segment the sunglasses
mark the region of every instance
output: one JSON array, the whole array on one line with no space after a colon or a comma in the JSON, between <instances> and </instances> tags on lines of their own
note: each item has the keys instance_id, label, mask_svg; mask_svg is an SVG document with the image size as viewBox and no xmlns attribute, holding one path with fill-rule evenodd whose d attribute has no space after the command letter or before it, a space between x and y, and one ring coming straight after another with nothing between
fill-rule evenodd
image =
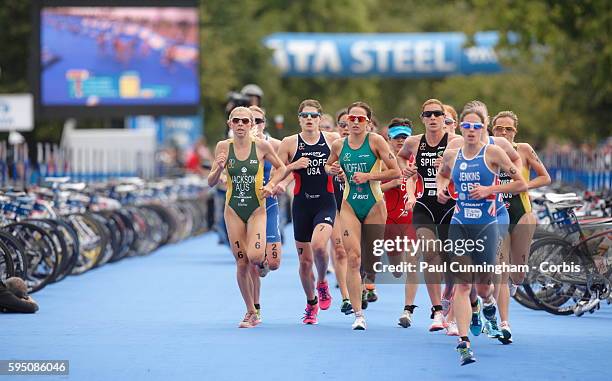
<instances>
[{"instance_id":1,"label":"sunglasses","mask_svg":"<svg viewBox=\"0 0 612 381\"><path fill-rule=\"evenodd\" d=\"M348 127L348 123L344 122L339 122L338 125L339 128L346 128Z\"/></svg>"},{"instance_id":2,"label":"sunglasses","mask_svg":"<svg viewBox=\"0 0 612 381\"><path fill-rule=\"evenodd\" d=\"M256 118L254 119L255 123L256 124L264 124L266 120L262 118Z\"/></svg>"},{"instance_id":3,"label":"sunglasses","mask_svg":"<svg viewBox=\"0 0 612 381\"><path fill-rule=\"evenodd\" d=\"M348 120L352 122L357 122L362 123L369 120L366 116L358 115L348 115Z\"/></svg>"},{"instance_id":4,"label":"sunglasses","mask_svg":"<svg viewBox=\"0 0 612 381\"><path fill-rule=\"evenodd\" d=\"M305 119L309 117L313 118L314 119L319 118L321 114L317 112L301 112L297 115L301 118L303 118Z\"/></svg>"},{"instance_id":5,"label":"sunglasses","mask_svg":"<svg viewBox=\"0 0 612 381\"><path fill-rule=\"evenodd\" d=\"M446 118L444 122L446 126L447 125L451 125L457 122L454 119L450 118Z\"/></svg>"},{"instance_id":6,"label":"sunglasses","mask_svg":"<svg viewBox=\"0 0 612 381\"><path fill-rule=\"evenodd\" d=\"M424 118L428 118L432 116L439 117L444 115L444 112L440 110L436 110L434 111L424 111L421 113L421 117Z\"/></svg>"},{"instance_id":7,"label":"sunglasses","mask_svg":"<svg viewBox=\"0 0 612 381\"><path fill-rule=\"evenodd\" d=\"M475 130L479 130L485 127L483 123L476 123L466 122L462 122L460 125L460 127L464 129L468 129L472 128Z\"/></svg>"},{"instance_id":8,"label":"sunglasses","mask_svg":"<svg viewBox=\"0 0 612 381\"><path fill-rule=\"evenodd\" d=\"M498 125L493 127L493 131L500 130L505 130L506 133L512 133L517 131L517 129L513 126L504 126Z\"/></svg>"},{"instance_id":9,"label":"sunglasses","mask_svg":"<svg viewBox=\"0 0 612 381\"><path fill-rule=\"evenodd\" d=\"M236 118L232 118L231 122L234 124L239 124L239 122L242 122L242 124L246 125L250 123L252 121L248 118L240 118L234 117Z\"/></svg>"}]
</instances>

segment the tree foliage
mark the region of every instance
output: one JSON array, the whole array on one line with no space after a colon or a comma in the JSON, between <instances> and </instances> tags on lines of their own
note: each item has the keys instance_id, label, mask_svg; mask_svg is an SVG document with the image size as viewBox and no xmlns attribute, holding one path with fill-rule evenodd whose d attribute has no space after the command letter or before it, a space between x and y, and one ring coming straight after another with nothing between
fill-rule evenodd
<instances>
[{"instance_id":1,"label":"tree foliage","mask_svg":"<svg viewBox=\"0 0 612 381\"><path fill-rule=\"evenodd\" d=\"M235 0L230 2L218 1L201 1L201 90L206 132L211 143L221 138L224 128L226 94L231 90L239 90L245 83L258 83L265 92L264 104L269 115L284 114L287 126L283 131L271 131L277 137L297 131L296 107L302 99L311 98L320 100L326 112L332 113L356 100L364 100L372 105L378 117L383 123L395 116L406 116L417 122L421 102L434 96L460 110L468 100L480 99L486 102L492 115L501 110L514 110L520 118L519 137L537 145L552 136L569 139L597 139L610 135L612 123L612 85L608 75L612 70L612 45L608 41L612 19L609 2L604 0L563 1L545 0L459 0L454 1L382 0L315 0L307 1L267 0ZM501 45L499 52L508 70L504 74L461 76L433 79L360 78L356 79L303 78L283 78L271 64L271 53L261 43L263 38L275 32L377 33L462 31L469 35L485 30L511 31L520 37L518 45ZM3 28L0 38L0 68L0 92L29 91L27 66L31 31L29 1L5 0L0 8L0 24ZM34 138L59 140L62 121L38 121Z\"/></svg>"}]
</instances>

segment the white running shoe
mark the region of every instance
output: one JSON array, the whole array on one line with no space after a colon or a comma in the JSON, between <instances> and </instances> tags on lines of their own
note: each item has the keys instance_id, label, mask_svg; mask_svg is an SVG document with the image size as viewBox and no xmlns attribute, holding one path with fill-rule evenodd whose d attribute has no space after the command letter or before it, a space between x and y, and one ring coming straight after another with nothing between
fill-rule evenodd
<instances>
[{"instance_id":1,"label":"white running shoe","mask_svg":"<svg viewBox=\"0 0 612 381\"><path fill-rule=\"evenodd\" d=\"M365 317L363 313L364 312L360 312L355 314L355 320L353 324L352 325L352 329L355 330L365 330L366 328L366 324Z\"/></svg>"},{"instance_id":2,"label":"white running shoe","mask_svg":"<svg viewBox=\"0 0 612 381\"><path fill-rule=\"evenodd\" d=\"M446 329L447 332L446 333L447 336L459 336L458 328L456 323L455 321L451 321Z\"/></svg>"},{"instance_id":3,"label":"white running shoe","mask_svg":"<svg viewBox=\"0 0 612 381\"><path fill-rule=\"evenodd\" d=\"M404 310L400 318L398 323L401 327L406 328L410 327L412 322L412 314L410 311L406 310Z\"/></svg>"},{"instance_id":4,"label":"white running shoe","mask_svg":"<svg viewBox=\"0 0 612 381\"><path fill-rule=\"evenodd\" d=\"M442 311L436 311L434 314L433 321L431 325L430 326L429 331L432 332L438 331L444 329L446 325L446 322L444 317Z\"/></svg>"}]
</instances>

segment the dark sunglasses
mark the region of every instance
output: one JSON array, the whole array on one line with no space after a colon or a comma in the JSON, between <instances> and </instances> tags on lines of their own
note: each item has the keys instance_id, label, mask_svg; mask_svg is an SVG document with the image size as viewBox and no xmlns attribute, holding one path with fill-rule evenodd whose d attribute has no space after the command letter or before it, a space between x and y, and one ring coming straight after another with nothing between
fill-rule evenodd
<instances>
[{"instance_id":1,"label":"dark sunglasses","mask_svg":"<svg viewBox=\"0 0 612 381\"><path fill-rule=\"evenodd\" d=\"M246 125L250 123L252 121L248 118L239 118L235 117L231 120L233 124L239 124L239 122L242 122L242 124Z\"/></svg>"},{"instance_id":2,"label":"dark sunglasses","mask_svg":"<svg viewBox=\"0 0 612 381\"><path fill-rule=\"evenodd\" d=\"M444 122L446 126L447 125L451 125L455 123L456 121L454 119L450 118L446 118Z\"/></svg>"},{"instance_id":3,"label":"dark sunglasses","mask_svg":"<svg viewBox=\"0 0 612 381\"><path fill-rule=\"evenodd\" d=\"M444 115L444 112L440 110L436 110L434 111L424 111L421 113L421 117L424 118L428 118L432 116L439 117Z\"/></svg>"},{"instance_id":4,"label":"dark sunglasses","mask_svg":"<svg viewBox=\"0 0 612 381\"><path fill-rule=\"evenodd\" d=\"M369 120L366 116L358 115L348 115L348 120L352 122L357 122L362 123Z\"/></svg>"},{"instance_id":5,"label":"dark sunglasses","mask_svg":"<svg viewBox=\"0 0 612 381\"><path fill-rule=\"evenodd\" d=\"M466 122L462 122L460 125L460 127L464 129L468 129L472 128L475 130L479 130L485 127L483 123L476 123Z\"/></svg>"},{"instance_id":6,"label":"dark sunglasses","mask_svg":"<svg viewBox=\"0 0 612 381\"><path fill-rule=\"evenodd\" d=\"M297 115L301 118L303 118L305 119L309 117L313 118L314 119L319 118L321 114L317 112L301 112Z\"/></svg>"},{"instance_id":7,"label":"dark sunglasses","mask_svg":"<svg viewBox=\"0 0 612 381\"><path fill-rule=\"evenodd\" d=\"M344 122L339 122L338 125L338 127L342 128L346 128L348 127L348 123Z\"/></svg>"},{"instance_id":8,"label":"dark sunglasses","mask_svg":"<svg viewBox=\"0 0 612 381\"><path fill-rule=\"evenodd\" d=\"M255 124L263 124L267 121L265 119L261 118L255 118L254 120Z\"/></svg>"}]
</instances>

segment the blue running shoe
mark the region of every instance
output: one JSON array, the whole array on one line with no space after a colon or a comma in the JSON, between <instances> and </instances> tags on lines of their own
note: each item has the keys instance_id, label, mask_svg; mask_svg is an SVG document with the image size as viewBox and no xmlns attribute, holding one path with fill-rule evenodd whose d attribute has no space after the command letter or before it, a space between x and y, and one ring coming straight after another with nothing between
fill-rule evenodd
<instances>
[{"instance_id":1,"label":"blue running shoe","mask_svg":"<svg viewBox=\"0 0 612 381\"><path fill-rule=\"evenodd\" d=\"M476 362L476 359L470 347L469 348L466 341L460 341L456 348L460 356L460 362L461 366Z\"/></svg>"},{"instance_id":2,"label":"blue running shoe","mask_svg":"<svg viewBox=\"0 0 612 381\"><path fill-rule=\"evenodd\" d=\"M480 298L478 298L478 311L472 313L472 318L470 324L470 329L471 333L475 336L479 336L481 333L483 329L483 325L482 320L480 315L481 303Z\"/></svg>"},{"instance_id":3,"label":"blue running shoe","mask_svg":"<svg viewBox=\"0 0 612 381\"><path fill-rule=\"evenodd\" d=\"M503 336L503 335L497 324L496 312L496 308L494 304L492 305L488 305L484 307L482 311L485 318L484 332L486 332L489 338L499 338Z\"/></svg>"}]
</instances>

